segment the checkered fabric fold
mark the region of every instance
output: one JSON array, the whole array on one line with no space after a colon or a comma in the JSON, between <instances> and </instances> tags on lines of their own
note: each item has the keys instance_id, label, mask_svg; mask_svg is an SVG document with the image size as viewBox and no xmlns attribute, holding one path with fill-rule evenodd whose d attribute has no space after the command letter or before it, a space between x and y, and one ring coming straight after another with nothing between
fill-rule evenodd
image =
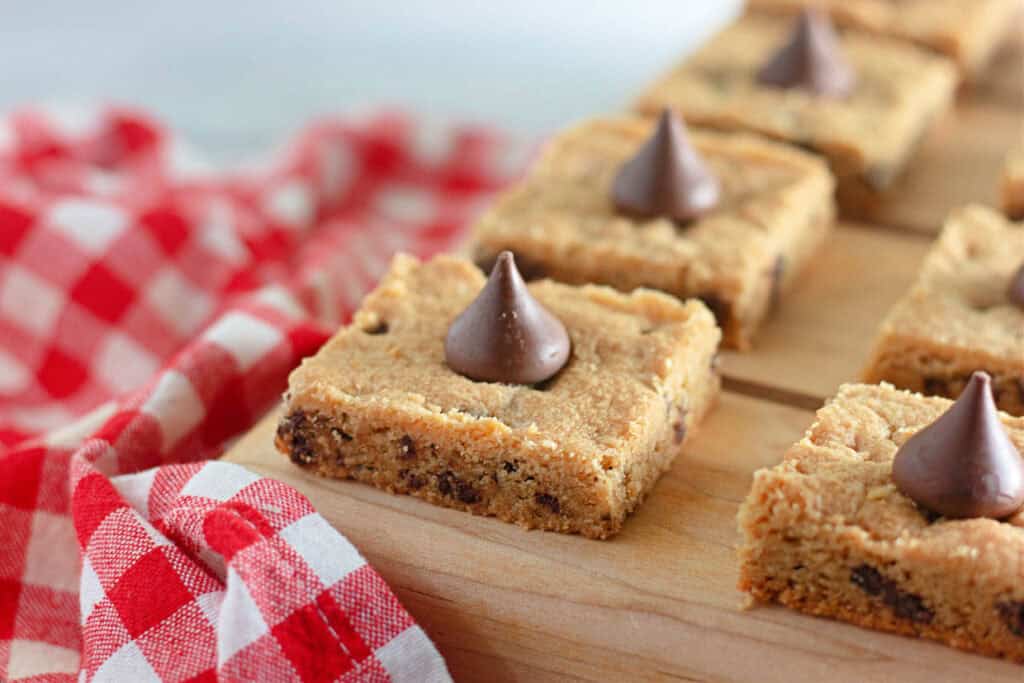
<instances>
[{"instance_id":1,"label":"checkered fabric fold","mask_svg":"<svg viewBox=\"0 0 1024 683\"><path fill-rule=\"evenodd\" d=\"M278 398L291 368L317 348L382 274L392 253L401 250L427 256L457 243L467 218L522 166L524 148L483 128L431 128L396 115L316 122L268 163L245 171L217 173L151 118L140 112L111 107L85 111L23 110L0 119L0 680L51 681L444 681L449 675L433 645L359 553L291 488L216 459L227 441L253 424Z\"/></svg>"}]
</instances>

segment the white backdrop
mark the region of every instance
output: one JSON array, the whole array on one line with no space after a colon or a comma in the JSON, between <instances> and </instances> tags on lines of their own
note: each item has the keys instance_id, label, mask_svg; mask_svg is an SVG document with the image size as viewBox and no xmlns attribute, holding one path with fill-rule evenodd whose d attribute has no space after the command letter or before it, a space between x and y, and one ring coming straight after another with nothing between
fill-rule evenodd
<instances>
[{"instance_id":1,"label":"white backdrop","mask_svg":"<svg viewBox=\"0 0 1024 683\"><path fill-rule=\"evenodd\" d=\"M167 118L198 143L222 157L234 157L269 144L313 114L383 104L399 105L437 117L456 117L483 120L528 133L543 133L582 116L620 107L638 87L738 11L739 0L638 0L633 2L590 0L316 0L224 2L197 0L158 3L117 1L0 0L0 108L26 101L74 101L110 98L148 106Z\"/></svg>"}]
</instances>

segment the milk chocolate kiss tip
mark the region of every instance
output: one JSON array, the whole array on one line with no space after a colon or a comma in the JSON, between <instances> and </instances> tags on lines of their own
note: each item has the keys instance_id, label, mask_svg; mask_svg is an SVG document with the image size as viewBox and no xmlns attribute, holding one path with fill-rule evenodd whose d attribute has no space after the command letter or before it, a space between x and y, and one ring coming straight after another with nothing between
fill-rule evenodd
<instances>
[{"instance_id":1,"label":"milk chocolate kiss tip","mask_svg":"<svg viewBox=\"0 0 1024 683\"><path fill-rule=\"evenodd\" d=\"M1021 266L1011 278L1010 284L1007 291L1007 295L1011 303L1024 311L1024 263Z\"/></svg>"},{"instance_id":2,"label":"milk chocolate kiss tip","mask_svg":"<svg viewBox=\"0 0 1024 683\"><path fill-rule=\"evenodd\" d=\"M720 186L688 138L683 124L667 107L663 112L651 137L646 140L634 156L619 169L612 186L612 198L617 210L624 214L640 218L665 217L681 223L689 222L706 214L718 205L720 198Z\"/></svg>"},{"instance_id":3,"label":"milk chocolate kiss tip","mask_svg":"<svg viewBox=\"0 0 1024 683\"><path fill-rule=\"evenodd\" d=\"M892 477L899 489L923 508L950 518L986 518L1000 519L1010 516L1024 506L1024 462L1000 420L991 392L991 378L985 373L976 371L961 395L949 410L906 442L898 451L893 462Z\"/></svg>"},{"instance_id":4,"label":"milk chocolate kiss tip","mask_svg":"<svg viewBox=\"0 0 1024 683\"><path fill-rule=\"evenodd\" d=\"M787 43L773 55L758 73L757 78L760 83L778 88L801 88L814 94L826 97L841 98L850 94L856 86L856 76L852 67L845 57L839 40L827 14L818 9L808 8L801 13Z\"/></svg>"},{"instance_id":5,"label":"milk chocolate kiss tip","mask_svg":"<svg viewBox=\"0 0 1024 683\"><path fill-rule=\"evenodd\" d=\"M451 369L473 380L527 385L549 380L564 367L570 355L571 343L564 325L550 313L530 294L510 252L500 254L482 291L453 322L448 331L445 344L446 362Z\"/></svg>"}]
</instances>

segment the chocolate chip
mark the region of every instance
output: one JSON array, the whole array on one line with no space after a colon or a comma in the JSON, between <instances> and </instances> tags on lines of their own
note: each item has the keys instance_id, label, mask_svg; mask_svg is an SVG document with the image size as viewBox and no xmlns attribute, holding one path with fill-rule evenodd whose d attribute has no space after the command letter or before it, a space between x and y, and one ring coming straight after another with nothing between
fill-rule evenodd
<instances>
[{"instance_id":1,"label":"chocolate chip","mask_svg":"<svg viewBox=\"0 0 1024 683\"><path fill-rule=\"evenodd\" d=\"M457 481L457 497L462 503L471 504L479 502L480 496L478 492L471 486L460 481Z\"/></svg>"},{"instance_id":2,"label":"chocolate chip","mask_svg":"<svg viewBox=\"0 0 1024 683\"><path fill-rule=\"evenodd\" d=\"M305 439L300 436L292 440L289 449L289 456L292 462L301 465L310 465L315 463L318 458L310 446L306 443Z\"/></svg>"},{"instance_id":3,"label":"chocolate chip","mask_svg":"<svg viewBox=\"0 0 1024 683\"><path fill-rule=\"evenodd\" d=\"M513 473L518 471L518 466L516 463L509 461L505 461L503 464L503 468L506 473Z\"/></svg>"},{"instance_id":4,"label":"chocolate chip","mask_svg":"<svg viewBox=\"0 0 1024 683\"><path fill-rule=\"evenodd\" d=\"M689 140L684 124L669 108L665 107L652 135L646 140L634 156L621 166L613 182L612 197L617 210L628 216L644 219L663 217L681 223L687 223L706 215L718 205L721 194L720 184Z\"/></svg>"},{"instance_id":5,"label":"chocolate chip","mask_svg":"<svg viewBox=\"0 0 1024 683\"><path fill-rule=\"evenodd\" d=\"M549 509L552 513L557 514L560 512L560 503L558 498L549 494L543 493L539 493L535 495L536 503Z\"/></svg>"},{"instance_id":6,"label":"chocolate chip","mask_svg":"<svg viewBox=\"0 0 1024 683\"><path fill-rule=\"evenodd\" d=\"M410 489L415 490L422 488L425 483L425 479L420 475L413 473L406 469L399 470L399 476L406 484Z\"/></svg>"},{"instance_id":7,"label":"chocolate chip","mask_svg":"<svg viewBox=\"0 0 1024 683\"><path fill-rule=\"evenodd\" d=\"M343 441L345 442L350 441L354 438L352 436L337 428L331 428L331 433L336 441Z\"/></svg>"},{"instance_id":8,"label":"chocolate chip","mask_svg":"<svg viewBox=\"0 0 1024 683\"><path fill-rule=\"evenodd\" d=\"M390 328L387 321L379 321L373 326L368 328L364 328L363 332L369 335L380 335L387 334Z\"/></svg>"},{"instance_id":9,"label":"chocolate chip","mask_svg":"<svg viewBox=\"0 0 1024 683\"><path fill-rule=\"evenodd\" d=\"M285 418L277 425L276 434L277 438L283 441L288 441L293 433L291 427L286 423L287 418Z\"/></svg>"},{"instance_id":10,"label":"chocolate chip","mask_svg":"<svg viewBox=\"0 0 1024 683\"><path fill-rule=\"evenodd\" d=\"M296 410L285 417L280 424L279 428L287 428L293 431L297 431L302 429L305 427L307 420L307 416L305 412L300 410Z\"/></svg>"},{"instance_id":11,"label":"chocolate chip","mask_svg":"<svg viewBox=\"0 0 1024 683\"><path fill-rule=\"evenodd\" d=\"M445 471L438 475L437 487L439 492L443 495L448 496L452 495L454 488L453 484L454 476L450 471Z\"/></svg>"},{"instance_id":12,"label":"chocolate chip","mask_svg":"<svg viewBox=\"0 0 1024 683\"><path fill-rule=\"evenodd\" d=\"M416 449L413 440L407 434L399 440L399 450L398 454L400 459L409 460L416 458Z\"/></svg>"},{"instance_id":13,"label":"chocolate chip","mask_svg":"<svg viewBox=\"0 0 1024 683\"><path fill-rule=\"evenodd\" d=\"M707 293L697 297L708 307L713 314L719 327L724 329L730 321L731 315L731 305L717 294L711 293Z\"/></svg>"},{"instance_id":14,"label":"chocolate chip","mask_svg":"<svg viewBox=\"0 0 1024 683\"><path fill-rule=\"evenodd\" d=\"M468 504L479 502L480 496L476 489L462 481L450 471L446 471L438 475L437 489L442 495L449 496L453 495L462 502Z\"/></svg>"},{"instance_id":15,"label":"chocolate chip","mask_svg":"<svg viewBox=\"0 0 1024 683\"><path fill-rule=\"evenodd\" d=\"M934 618L934 612L925 606L921 597L907 592L897 592L893 597L887 593L882 599L893 611L896 616L907 619L916 623L929 624Z\"/></svg>"},{"instance_id":16,"label":"chocolate chip","mask_svg":"<svg viewBox=\"0 0 1024 683\"><path fill-rule=\"evenodd\" d=\"M861 564L851 571L850 581L859 588L869 595L881 598L882 602L891 609L896 616L918 623L927 624L933 620L935 614L925 606L921 597L900 589L896 582L883 576L877 569L866 564Z\"/></svg>"},{"instance_id":17,"label":"chocolate chip","mask_svg":"<svg viewBox=\"0 0 1024 683\"><path fill-rule=\"evenodd\" d=\"M813 8L807 8L800 15L788 41L762 68L757 75L758 82L765 85L782 88L800 88L819 96L840 98L848 95L855 89L856 77L853 69L843 53L842 47L827 13Z\"/></svg>"},{"instance_id":18,"label":"chocolate chip","mask_svg":"<svg viewBox=\"0 0 1024 683\"><path fill-rule=\"evenodd\" d=\"M511 252L502 252L485 285L478 295L450 326L445 343L445 361L452 370L475 381L530 385L550 379L564 367L571 353L571 342L565 326L532 296L518 271Z\"/></svg>"},{"instance_id":19,"label":"chocolate chip","mask_svg":"<svg viewBox=\"0 0 1024 683\"><path fill-rule=\"evenodd\" d=\"M886 581L876 569L866 564L861 564L852 570L850 579L852 583L868 594L873 596L877 596L881 594L884 588Z\"/></svg>"},{"instance_id":20,"label":"chocolate chip","mask_svg":"<svg viewBox=\"0 0 1024 683\"><path fill-rule=\"evenodd\" d=\"M1009 630L1015 635L1019 637L1024 637L1024 602L1019 601L1000 602L996 606L998 614Z\"/></svg>"},{"instance_id":21,"label":"chocolate chip","mask_svg":"<svg viewBox=\"0 0 1024 683\"><path fill-rule=\"evenodd\" d=\"M282 419L278 426L277 435L287 446L290 459L296 464L306 466L313 464L318 458L313 449L309 444L305 432L308 425L307 415L302 411L295 411Z\"/></svg>"},{"instance_id":22,"label":"chocolate chip","mask_svg":"<svg viewBox=\"0 0 1024 683\"><path fill-rule=\"evenodd\" d=\"M985 373L979 372L972 375L970 382L949 410L908 440L897 452L892 464L892 479L904 494L926 509L950 518L1004 518L1024 507L1024 463L1000 420L991 390L991 378Z\"/></svg>"}]
</instances>

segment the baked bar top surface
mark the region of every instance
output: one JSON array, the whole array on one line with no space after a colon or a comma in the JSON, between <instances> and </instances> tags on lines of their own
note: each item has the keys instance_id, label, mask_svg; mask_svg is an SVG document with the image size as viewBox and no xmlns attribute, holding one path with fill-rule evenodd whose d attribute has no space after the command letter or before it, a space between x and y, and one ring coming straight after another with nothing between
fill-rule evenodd
<instances>
[{"instance_id":1,"label":"baked bar top surface","mask_svg":"<svg viewBox=\"0 0 1024 683\"><path fill-rule=\"evenodd\" d=\"M543 245L551 257L571 262L576 254L613 255L616 262L633 261L639 269L645 264L661 264L680 271L680 289L723 277L734 278L762 269L779 254L779 245L793 239L790 233L808 227L808 211L822 211L829 217L834 182L825 164L813 155L749 135L690 130L690 138L722 185L722 199L718 210L683 228L667 219L637 220L618 214L611 200L611 185L620 167L651 134L654 122L636 115L595 119L565 131L550 143L527 179L500 198L499 202L476 223L476 237L483 244L525 240Z\"/></svg>"},{"instance_id":2,"label":"baked bar top surface","mask_svg":"<svg viewBox=\"0 0 1024 683\"><path fill-rule=\"evenodd\" d=\"M472 381L454 372L444 363L444 340L450 323L474 299L486 280L476 267L460 259L440 255L426 264L400 254L378 288L366 298L352 325L342 330L313 357L305 360L290 378L290 403L298 407L309 401L321 405L342 401L346 405L396 411L411 416L432 416L431 422L452 430L467 430L510 446L550 452L550 457L618 458L617 453L631 453L638 442L646 444L653 413L664 414L680 390L666 382L677 381L682 371L684 388L704 380L721 335L709 310L697 301L682 303L664 294L643 290L626 295L598 286L573 287L543 280L528 286L535 297L567 326L573 346L569 364L554 378L538 388Z\"/></svg>"},{"instance_id":3,"label":"baked bar top surface","mask_svg":"<svg viewBox=\"0 0 1024 683\"><path fill-rule=\"evenodd\" d=\"M1011 277L1024 261L1024 224L1011 222L993 210L982 206L970 206L952 213L937 242L923 264L919 278L909 293L892 311L883 326L883 335L927 340L932 344L962 349L973 354L985 354L993 358L1024 366L1024 311L1012 305L1006 295Z\"/></svg>"},{"instance_id":4,"label":"baked bar top surface","mask_svg":"<svg viewBox=\"0 0 1024 683\"><path fill-rule=\"evenodd\" d=\"M881 554L900 553L921 561L942 561L957 558L967 559L976 573L995 572L1003 576L1009 571L1024 578L1024 511L1004 522L988 519L949 520L929 518L895 487L891 476L892 462L898 448L949 408L951 400L925 397L884 385L843 385L834 399L818 412L816 422L775 469L759 471L755 476L781 478L789 484L783 488L800 489L803 519L811 519L839 534L854 534ZM1024 419L1001 414L1001 418L1017 448L1024 453ZM745 514L755 517L765 513L748 499Z\"/></svg>"},{"instance_id":5,"label":"baked bar top surface","mask_svg":"<svg viewBox=\"0 0 1024 683\"><path fill-rule=\"evenodd\" d=\"M818 0L839 23L891 35L907 38L968 61L973 55L962 53L970 50L975 40L996 40L1005 32L1005 28L994 36L988 34L990 23L1003 21L1013 13L1016 0ZM794 12L810 4L809 0L750 0L749 5L755 9Z\"/></svg>"},{"instance_id":6,"label":"baked bar top surface","mask_svg":"<svg viewBox=\"0 0 1024 683\"><path fill-rule=\"evenodd\" d=\"M792 141L842 149L844 154L862 157L866 165L901 163L907 149L915 143L924 122L949 100L956 81L955 68L950 61L907 43L852 31L841 36L843 50L857 73L857 88L846 98L823 98L799 89L780 89L759 84L755 77L762 66L786 41L792 25L789 19L749 14L726 29L648 89L636 104L640 110L651 113L665 106L674 106L694 122L746 127L759 132Z\"/></svg>"}]
</instances>

